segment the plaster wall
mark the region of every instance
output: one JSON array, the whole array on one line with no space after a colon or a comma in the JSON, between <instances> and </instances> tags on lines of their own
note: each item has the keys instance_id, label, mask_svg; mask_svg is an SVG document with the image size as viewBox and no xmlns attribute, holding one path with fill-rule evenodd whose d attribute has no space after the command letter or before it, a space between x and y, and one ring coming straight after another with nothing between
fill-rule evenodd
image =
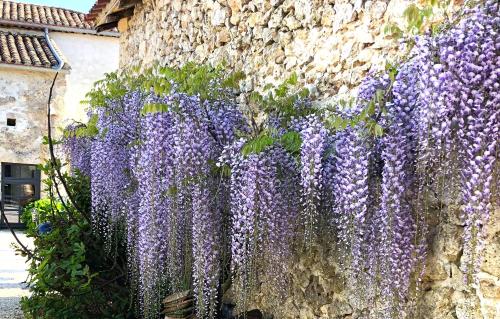
<instances>
[{"instance_id":1,"label":"plaster wall","mask_svg":"<svg viewBox=\"0 0 500 319\"><path fill-rule=\"evenodd\" d=\"M52 70L38 70L34 68L29 69L16 66L8 66L0 64L0 162L7 162L25 164L41 164L48 156L47 146L43 144L43 136L47 136L47 103L50 86L55 74ZM59 32L51 32L50 36L63 59L72 69L60 72L55 87L52 103L52 114L53 135L61 134L61 129L72 121L86 121L86 107L80 103L96 81L103 78L105 73L114 71L118 68L119 38ZM9 28L5 30L43 35L41 32ZM16 126L7 126L7 118L16 120Z\"/></svg>"},{"instance_id":2,"label":"plaster wall","mask_svg":"<svg viewBox=\"0 0 500 319\"><path fill-rule=\"evenodd\" d=\"M0 161L7 162L30 164L38 164L46 155L46 151L42 145L43 136L47 134L46 121L46 112L49 89L55 73L17 70L10 68L6 69L0 67ZM56 83L53 103L55 112L54 119L58 120L57 114L62 107L64 90L66 85L65 74ZM7 118L16 119L16 126L7 126Z\"/></svg>"},{"instance_id":3,"label":"plaster wall","mask_svg":"<svg viewBox=\"0 0 500 319\"><path fill-rule=\"evenodd\" d=\"M5 162L39 164L46 156L46 151L42 143L42 137L47 134L46 125L46 115L47 101L50 85L55 73L49 70L27 70L16 67L0 66L0 161ZM86 117L85 106L79 102L85 99L85 94L91 89L94 82L103 78L105 73L115 71L118 67L118 49L119 43L117 38L56 32L50 34L66 63L71 66L71 70L61 72L55 87L53 98L52 112L54 120L54 133L60 133L60 129L71 120L84 121ZM16 127L7 126L7 118L16 119Z\"/></svg>"},{"instance_id":4,"label":"plaster wall","mask_svg":"<svg viewBox=\"0 0 500 319\"><path fill-rule=\"evenodd\" d=\"M43 143L43 136L47 136L47 102L50 88L55 72L24 70L0 66L0 163L39 164L48 156L48 149ZM53 113L52 120L54 127L60 126L60 119L58 115L63 107L63 97L66 86L65 74L63 72L59 77L54 87L52 106ZM7 126L7 119L15 119L15 126ZM2 191L0 188L0 197Z\"/></svg>"},{"instance_id":5,"label":"plaster wall","mask_svg":"<svg viewBox=\"0 0 500 319\"><path fill-rule=\"evenodd\" d=\"M67 86L64 95L64 106L59 114L64 124L71 120L84 121L86 118L86 106L79 102L85 100L85 94L89 92L95 82L103 78L105 73L109 73L118 70L119 42L119 38L98 36L83 34L75 34L59 32L51 32L50 36L56 44L64 59L71 67L70 73L66 75Z\"/></svg>"}]
</instances>

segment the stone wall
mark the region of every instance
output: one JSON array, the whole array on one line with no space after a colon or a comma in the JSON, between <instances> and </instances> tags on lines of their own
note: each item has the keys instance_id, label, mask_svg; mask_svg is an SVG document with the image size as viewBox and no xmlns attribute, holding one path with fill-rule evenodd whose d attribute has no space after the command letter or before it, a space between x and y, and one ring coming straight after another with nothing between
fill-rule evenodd
<instances>
[{"instance_id":1,"label":"stone wall","mask_svg":"<svg viewBox=\"0 0 500 319\"><path fill-rule=\"evenodd\" d=\"M42 144L43 136L47 135L47 120L46 116L48 93L55 73L49 72L26 71L0 68L0 162L8 162L28 164L39 164L47 155L47 151ZM53 105L53 118L57 127L63 106L63 96L66 85L65 74L59 76L59 78L55 86ZM16 119L16 126L7 126L7 118Z\"/></svg>"},{"instance_id":2,"label":"stone wall","mask_svg":"<svg viewBox=\"0 0 500 319\"><path fill-rule=\"evenodd\" d=\"M368 71L381 69L387 60L394 61L401 52L395 42L383 34L385 23L399 21L409 2L398 0L376 1L350 0L230 0L225 1L201 0L143 0L143 4L136 7L133 17L126 22L128 29L121 35L121 68L139 65L145 68L158 61L163 64L179 66L189 61L214 64L224 61L233 69L243 71L248 76L242 88L249 91L269 83L280 83L294 71L302 84L313 88L321 99L342 95L355 89ZM430 251L414 318L471 319L485 318L490 319L500 318L500 212L498 208L491 217L483 263L481 267L479 287L464 286L463 274L460 270L463 226L457 215L459 210L444 200L438 205L441 218L432 224L430 238ZM316 246L310 254L297 257L292 270L292 292L280 308L285 318L361 318L364 310L353 307L352 296L346 293L343 274L339 272L328 244ZM255 297L254 306L272 314L277 312L272 302L264 283Z\"/></svg>"},{"instance_id":3,"label":"stone wall","mask_svg":"<svg viewBox=\"0 0 500 319\"><path fill-rule=\"evenodd\" d=\"M129 23L129 30L122 34L120 62L122 67L141 64L145 67L157 61L172 65L179 65L189 61L215 64L226 61L231 68L244 71L248 78L245 84L246 90L285 80L292 72L296 72L303 84L316 87L323 98L347 91L357 85L368 70L383 68L387 57L395 58L397 44L385 35L383 29L386 22L400 20L403 11L409 2L400 0L385 1L319 0L233 0L225 1L203 0L145 0L143 5L138 6Z\"/></svg>"},{"instance_id":4,"label":"stone wall","mask_svg":"<svg viewBox=\"0 0 500 319\"><path fill-rule=\"evenodd\" d=\"M420 292L415 294L416 304L408 318L413 319L500 319L500 208L492 214L487 230L487 236L483 259L479 274L479 287L472 287L465 285L463 275L460 269L462 253L462 243L463 225L458 218L459 208L452 206L447 207L445 203L438 203L442 205L440 220L431 225L429 240L429 252ZM313 247L307 255L298 255L292 264L292 289L287 299L278 307L284 318L316 319L367 318L365 310L377 306L370 304L359 304L359 299L348 292L345 275L340 271L330 242L325 242ZM262 282L260 290L255 296L251 308L258 308L270 315L277 312L277 305L272 303L273 299L268 293L271 289Z\"/></svg>"}]
</instances>

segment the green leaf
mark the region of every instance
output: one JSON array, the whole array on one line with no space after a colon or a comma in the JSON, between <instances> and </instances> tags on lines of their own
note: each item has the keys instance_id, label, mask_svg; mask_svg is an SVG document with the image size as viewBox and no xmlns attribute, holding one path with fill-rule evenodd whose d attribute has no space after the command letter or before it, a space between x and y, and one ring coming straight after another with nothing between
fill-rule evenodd
<instances>
[{"instance_id":1,"label":"green leaf","mask_svg":"<svg viewBox=\"0 0 500 319\"><path fill-rule=\"evenodd\" d=\"M405 17L409 24L411 24L415 23L415 21L419 19L419 16L420 10L415 4L411 4L404 10L403 15Z\"/></svg>"},{"instance_id":2,"label":"green leaf","mask_svg":"<svg viewBox=\"0 0 500 319\"><path fill-rule=\"evenodd\" d=\"M293 86L297 85L298 81L298 77L296 73L295 72L291 74L291 75L286 81L287 84Z\"/></svg>"},{"instance_id":3,"label":"green leaf","mask_svg":"<svg viewBox=\"0 0 500 319\"><path fill-rule=\"evenodd\" d=\"M403 33L403 32L396 24L392 23L389 23L384 26L384 34L386 34L394 38L398 39L402 37Z\"/></svg>"},{"instance_id":4,"label":"green leaf","mask_svg":"<svg viewBox=\"0 0 500 319\"><path fill-rule=\"evenodd\" d=\"M41 271L46 267L50 260L49 258L47 258L43 259L43 260L38 267L39 271Z\"/></svg>"},{"instance_id":5,"label":"green leaf","mask_svg":"<svg viewBox=\"0 0 500 319\"><path fill-rule=\"evenodd\" d=\"M224 177L229 178L231 175L231 167L229 165L225 164L226 165L221 166L221 175Z\"/></svg>"},{"instance_id":6,"label":"green leaf","mask_svg":"<svg viewBox=\"0 0 500 319\"><path fill-rule=\"evenodd\" d=\"M293 154L295 154L299 152L302 144L302 140L300 135L299 133L294 131L291 131L286 133L281 136L280 141L281 145L289 152Z\"/></svg>"},{"instance_id":7,"label":"green leaf","mask_svg":"<svg viewBox=\"0 0 500 319\"><path fill-rule=\"evenodd\" d=\"M301 90L298 94L299 97L305 99L303 98L307 98L310 94L310 93L309 89L305 88Z\"/></svg>"},{"instance_id":8,"label":"green leaf","mask_svg":"<svg viewBox=\"0 0 500 319\"><path fill-rule=\"evenodd\" d=\"M263 89L263 91L267 91L273 88L273 85L269 83L265 85Z\"/></svg>"},{"instance_id":9,"label":"green leaf","mask_svg":"<svg viewBox=\"0 0 500 319\"><path fill-rule=\"evenodd\" d=\"M229 77L222 82L222 86L224 87L228 87L232 88L237 89L239 88L239 84L242 80L246 78L246 76L244 72L238 71L229 76Z\"/></svg>"},{"instance_id":10,"label":"green leaf","mask_svg":"<svg viewBox=\"0 0 500 319\"><path fill-rule=\"evenodd\" d=\"M380 89L377 89L375 95L376 102L380 103L381 102L383 101L385 95L385 91ZM374 110L369 110L371 111L370 114L374 114L373 113Z\"/></svg>"},{"instance_id":11,"label":"green leaf","mask_svg":"<svg viewBox=\"0 0 500 319\"><path fill-rule=\"evenodd\" d=\"M242 155L247 156L251 154L258 154L262 152L274 144L275 140L269 135L267 133L263 133L257 137L248 141L245 144L242 149Z\"/></svg>"},{"instance_id":12,"label":"green leaf","mask_svg":"<svg viewBox=\"0 0 500 319\"><path fill-rule=\"evenodd\" d=\"M374 135L378 137L382 136L384 132L383 133L383 128L379 124L375 124L374 129Z\"/></svg>"},{"instance_id":13,"label":"green leaf","mask_svg":"<svg viewBox=\"0 0 500 319\"><path fill-rule=\"evenodd\" d=\"M421 9L421 14L423 17L430 18L433 14L433 7L431 6L427 6L429 7L425 7L422 11Z\"/></svg>"},{"instance_id":14,"label":"green leaf","mask_svg":"<svg viewBox=\"0 0 500 319\"><path fill-rule=\"evenodd\" d=\"M167 191L167 195L172 197L176 195L179 191L177 187L174 185L175 186L170 186Z\"/></svg>"},{"instance_id":15,"label":"green leaf","mask_svg":"<svg viewBox=\"0 0 500 319\"><path fill-rule=\"evenodd\" d=\"M148 103L144 105L141 111L141 115L146 115L150 113L155 113L168 112L169 110L169 106L163 103Z\"/></svg>"},{"instance_id":16,"label":"green leaf","mask_svg":"<svg viewBox=\"0 0 500 319\"><path fill-rule=\"evenodd\" d=\"M255 91L253 91L252 93L251 91L249 98L251 102L256 103L262 103L262 102L264 99L262 95Z\"/></svg>"}]
</instances>

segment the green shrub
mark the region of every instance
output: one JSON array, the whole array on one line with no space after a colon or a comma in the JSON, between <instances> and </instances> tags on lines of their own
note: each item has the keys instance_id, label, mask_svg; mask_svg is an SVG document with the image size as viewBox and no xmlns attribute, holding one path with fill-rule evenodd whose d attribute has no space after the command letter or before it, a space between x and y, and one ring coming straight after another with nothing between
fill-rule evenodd
<instances>
[{"instance_id":1,"label":"green shrub","mask_svg":"<svg viewBox=\"0 0 500 319\"><path fill-rule=\"evenodd\" d=\"M125 249L123 245L110 245L92 231L87 219L66 203L67 212L63 203L52 198L46 198L27 205L22 217L27 226L26 235L33 239L34 245L32 256L22 253L29 260L29 275L28 280L31 296L22 298L21 305L26 318L47 319L134 318L127 276L125 256ZM88 210L90 201L89 179L77 174L73 176L65 176L69 187L79 207ZM122 238L117 238L116 243L124 242Z\"/></svg>"}]
</instances>

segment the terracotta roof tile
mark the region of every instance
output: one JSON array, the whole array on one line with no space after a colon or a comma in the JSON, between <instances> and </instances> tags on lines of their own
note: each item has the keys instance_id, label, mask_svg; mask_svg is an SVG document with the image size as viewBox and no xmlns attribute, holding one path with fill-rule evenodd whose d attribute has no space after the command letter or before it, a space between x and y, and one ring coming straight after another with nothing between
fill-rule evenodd
<instances>
[{"instance_id":1,"label":"terracotta roof tile","mask_svg":"<svg viewBox=\"0 0 500 319\"><path fill-rule=\"evenodd\" d=\"M85 17L86 21L93 21L111 1L112 0L97 0L89 12Z\"/></svg>"},{"instance_id":2,"label":"terracotta roof tile","mask_svg":"<svg viewBox=\"0 0 500 319\"><path fill-rule=\"evenodd\" d=\"M0 64L20 65L47 68L52 68L57 65L57 60L54 54L49 47L47 42L44 36L35 35L0 31Z\"/></svg>"},{"instance_id":3,"label":"terracotta roof tile","mask_svg":"<svg viewBox=\"0 0 500 319\"><path fill-rule=\"evenodd\" d=\"M66 9L36 5L32 4L0 0L0 20L28 23L41 24L49 26L52 26L92 30L92 25L85 21L85 15L82 13Z\"/></svg>"}]
</instances>

